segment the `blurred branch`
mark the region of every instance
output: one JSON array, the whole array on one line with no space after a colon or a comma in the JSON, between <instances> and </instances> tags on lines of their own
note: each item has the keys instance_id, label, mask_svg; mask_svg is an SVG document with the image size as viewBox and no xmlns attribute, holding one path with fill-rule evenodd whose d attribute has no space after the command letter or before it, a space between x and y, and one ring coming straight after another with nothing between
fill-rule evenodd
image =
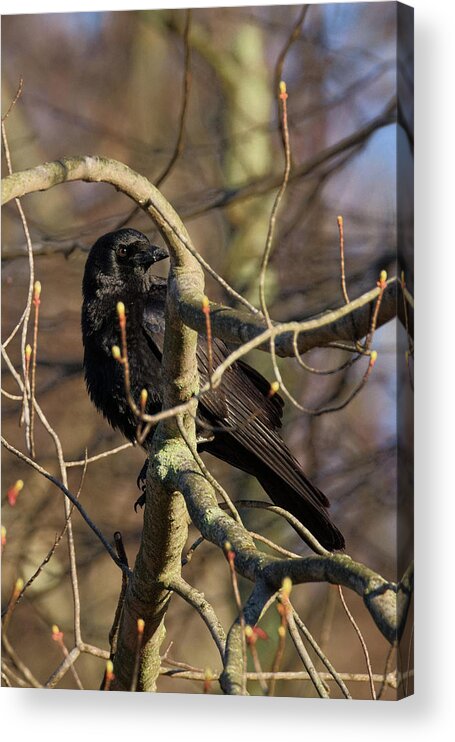
<instances>
[{"instance_id":1,"label":"blurred branch","mask_svg":"<svg viewBox=\"0 0 455 742\"><path fill-rule=\"evenodd\" d=\"M295 166L289 178L290 182L308 176L323 164L366 141L371 135L381 128L396 123L396 101L394 97L383 112L355 132L351 134L313 156L300 165ZM192 209L190 214L193 218L216 208L221 208L227 205L263 195L280 186L282 179L282 174L277 174L260 179L226 190L221 190L211 197L207 199L203 206ZM183 211L184 218L190 216Z\"/></svg>"},{"instance_id":2,"label":"blurred branch","mask_svg":"<svg viewBox=\"0 0 455 742\"><path fill-rule=\"evenodd\" d=\"M396 103L393 99L382 113L364 126L333 145L318 153L300 165L296 165L290 175L290 181L306 177L322 166L329 163L340 155L356 149L360 145L365 144L371 135L379 129L395 122L396 118ZM197 217L214 209L221 208L246 199L263 195L280 186L282 176L278 174L255 180L249 183L226 189L219 189L209 194L194 194L190 199L196 206L183 206L178 209L183 218L187 220ZM34 255L43 255L61 252L68 257L75 249L88 250L78 237L58 241L36 240L34 246ZM9 248L4 245L2 249L2 259L10 259L24 254L24 248ZM65 177L47 186L55 185L59 182L64 182ZM68 177L67 180L75 180L75 177ZM142 208L144 203L138 203ZM11 196L5 199L10 200Z\"/></svg>"},{"instance_id":3,"label":"blurred branch","mask_svg":"<svg viewBox=\"0 0 455 742\"><path fill-rule=\"evenodd\" d=\"M187 9L183 35L184 47L184 70L182 92L181 112L180 112L178 133L175 146L169 161L160 174L154 181L155 187L160 187L170 174L182 153L184 146L184 135L188 109L189 97L191 85L191 71L190 67L191 59L191 49L189 39L191 20L191 9ZM135 206L131 212L116 225L116 229L125 226L133 217L138 212L139 207Z\"/></svg>"},{"instance_id":4,"label":"blurred branch","mask_svg":"<svg viewBox=\"0 0 455 742\"><path fill-rule=\"evenodd\" d=\"M275 67L274 76L274 92L278 91L280 81L282 80L283 74L282 75L285 60L290 48L296 39L299 37L302 32L302 27L310 6L306 4L301 6L301 8L297 18L285 43L280 53Z\"/></svg>"}]
</instances>

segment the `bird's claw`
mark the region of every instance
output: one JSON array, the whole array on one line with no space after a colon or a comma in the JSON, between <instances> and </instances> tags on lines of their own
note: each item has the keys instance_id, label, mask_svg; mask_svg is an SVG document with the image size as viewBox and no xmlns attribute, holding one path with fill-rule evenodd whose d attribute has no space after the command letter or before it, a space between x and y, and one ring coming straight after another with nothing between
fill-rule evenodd
<instances>
[{"instance_id":1,"label":"bird's claw","mask_svg":"<svg viewBox=\"0 0 455 742\"><path fill-rule=\"evenodd\" d=\"M139 506L142 509L144 507L146 500L146 496L144 491L140 496L135 502L134 505L134 509L136 513Z\"/></svg>"},{"instance_id":2,"label":"bird's claw","mask_svg":"<svg viewBox=\"0 0 455 742\"><path fill-rule=\"evenodd\" d=\"M139 497L134 504L134 509L136 513L139 506L140 508L144 507L146 500L146 481L148 462L147 458L138 476L137 481L137 487L141 490L142 494Z\"/></svg>"}]
</instances>

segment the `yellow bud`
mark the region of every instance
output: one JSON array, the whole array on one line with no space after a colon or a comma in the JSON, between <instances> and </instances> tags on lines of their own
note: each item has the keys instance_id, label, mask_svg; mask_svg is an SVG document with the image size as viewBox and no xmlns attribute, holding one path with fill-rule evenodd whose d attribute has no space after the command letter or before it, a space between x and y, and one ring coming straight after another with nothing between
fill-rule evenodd
<instances>
[{"instance_id":1,"label":"yellow bud","mask_svg":"<svg viewBox=\"0 0 455 742\"><path fill-rule=\"evenodd\" d=\"M224 544L224 548L226 552L231 551L232 547L231 548L231 543L228 541L227 540Z\"/></svg>"},{"instance_id":2,"label":"yellow bud","mask_svg":"<svg viewBox=\"0 0 455 742\"><path fill-rule=\"evenodd\" d=\"M106 671L107 675L111 676L113 673L113 663L111 660L107 660L106 665Z\"/></svg>"},{"instance_id":3,"label":"yellow bud","mask_svg":"<svg viewBox=\"0 0 455 742\"><path fill-rule=\"evenodd\" d=\"M140 401L141 407L144 408L145 408L147 401L148 397L148 393L146 389L145 388L141 390Z\"/></svg>"},{"instance_id":4,"label":"yellow bud","mask_svg":"<svg viewBox=\"0 0 455 742\"><path fill-rule=\"evenodd\" d=\"M250 625L246 625L245 628L245 636L248 638L252 637L254 633L253 630L253 629Z\"/></svg>"},{"instance_id":5,"label":"yellow bud","mask_svg":"<svg viewBox=\"0 0 455 742\"><path fill-rule=\"evenodd\" d=\"M20 480L17 480L14 486L15 490L18 492L19 492L23 489L24 485L24 484L23 480L19 479Z\"/></svg>"},{"instance_id":6,"label":"yellow bud","mask_svg":"<svg viewBox=\"0 0 455 742\"><path fill-rule=\"evenodd\" d=\"M120 301L121 302L118 302L116 307L118 316L121 320L122 319L125 317L125 307L124 303Z\"/></svg>"},{"instance_id":7,"label":"yellow bud","mask_svg":"<svg viewBox=\"0 0 455 742\"><path fill-rule=\"evenodd\" d=\"M272 394L276 394L279 390L280 389L280 385L278 381L275 381L270 384L270 390Z\"/></svg>"},{"instance_id":8,"label":"yellow bud","mask_svg":"<svg viewBox=\"0 0 455 742\"><path fill-rule=\"evenodd\" d=\"M29 360L32 354L32 349L30 345L31 344L27 344L25 348L25 356L27 361Z\"/></svg>"},{"instance_id":9,"label":"yellow bud","mask_svg":"<svg viewBox=\"0 0 455 742\"><path fill-rule=\"evenodd\" d=\"M18 578L16 581L15 586L15 590L14 588L15 593L20 593L22 590L24 586L24 582L22 578Z\"/></svg>"},{"instance_id":10,"label":"yellow bud","mask_svg":"<svg viewBox=\"0 0 455 742\"><path fill-rule=\"evenodd\" d=\"M281 95L282 94L286 94L287 92L287 87L285 82L284 81L280 81L279 86Z\"/></svg>"},{"instance_id":11,"label":"yellow bud","mask_svg":"<svg viewBox=\"0 0 455 742\"><path fill-rule=\"evenodd\" d=\"M380 281L383 283L387 281L387 271L383 270L380 273Z\"/></svg>"},{"instance_id":12,"label":"yellow bud","mask_svg":"<svg viewBox=\"0 0 455 742\"><path fill-rule=\"evenodd\" d=\"M342 215L338 215L337 218L337 222L339 226L343 226L343 217Z\"/></svg>"},{"instance_id":13,"label":"yellow bud","mask_svg":"<svg viewBox=\"0 0 455 742\"><path fill-rule=\"evenodd\" d=\"M210 303L208 297L205 295L204 294L202 301L202 308L205 310L209 309Z\"/></svg>"},{"instance_id":14,"label":"yellow bud","mask_svg":"<svg viewBox=\"0 0 455 742\"><path fill-rule=\"evenodd\" d=\"M285 577L282 582L282 592L283 592L285 596L289 597L290 594L292 590L292 581L289 577Z\"/></svg>"},{"instance_id":15,"label":"yellow bud","mask_svg":"<svg viewBox=\"0 0 455 742\"><path fill-rule=\"evenodd\" d=\"M207 667L204 671L204 679L208 681L212 680L214 676L213 677L213 673L211 669Z\"/></svg>"},{"instance_id":16,"label":"yellow bud","mask_svg":"<svg viewBox=\"0 0 455 742\"><path fill-rule=\"evenodd\" d=\"M137 621L137 629L139 634L143 634L145 625L145 621L143 619L139 618Z\"/></svg>"},{"instance_id":17,"label":"yellow bud","mask_svg":"<svg viewBox=\"0 0 455 742\"><path fill-rule=\"evenodd\" d=\"M55 625L55 623L52 627L52 634L55 635L59 633L60 631L58 625Z\"/></svg>"},{"instance_id":18,"label":"yellow bud","mask_svg":"<svg viewBox=\"0 0 455 742\"><path fill-rule=\"evenodd\" d=\"M119 347L115 345L113 345L111 350L113 358L117 360L120 360L121 358L121 352Z\"/></svg>"},{"instance_id":19,"label":"yellow bud","mask_svg":"<svg viewBox=\"0 0 455 742\"><path fill-rule=\"evenodd\" d=\"M5 526L1 526L1 541L3 545L6 541L6 528Z\"/></svg>"},{"instance_id":20,"label":"yellow bud","mask_svg":"<svg viewBox=\"0 0 455 742\"><path fill-rule=\"evenodd\" d=\"M286 634L286 631L284 626L280 625L277 631L280 638L284 638Z\"/></svg>"},{"instance_id":21,"label":"yellow bud","mask_svg":"<svg viewBox=\"0 0 455 742\"><path fill-rule=\"evenodd\" d=\"M34 298L37 299L40 297L41 291L41 285L40 281L36 281L34 284Z\"/></svg>"},{"instance_id":22,"label":"yellow bud","mask_svg":"<svg viewBox=\"0 0 455 742\"><path fill-rule=\"evenodd\" d=\"M372 365L376 362L378 354L377 351L373 350L371 353L370 358L370 362Z\"/></svg>"}]
</instances>

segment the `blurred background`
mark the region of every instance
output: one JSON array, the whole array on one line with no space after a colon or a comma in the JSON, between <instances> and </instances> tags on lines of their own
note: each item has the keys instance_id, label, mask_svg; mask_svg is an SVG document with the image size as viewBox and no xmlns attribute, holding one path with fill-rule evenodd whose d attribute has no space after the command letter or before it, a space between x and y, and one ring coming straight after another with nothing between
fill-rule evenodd
<instances>
[{"instance_id":1,"label":"blurred background","mask_svg":"<svg viewBox=\"0 0 455 742\"><path fill-rule=\"evenodd\" d=\"M347 288L351 299L374 287L381 269L396 275L396 128L393 117L396 88L396 3L348 3L340 5L275 6L184 10L4 16L2 27L2 113L6 111L23 76L23 94L5 123L14 171L71 155L93 154L118 159L157 183L184 220L197 249L218 272L253 303L258 303L257 279L272 204L284 165L276 92L278 79L286 80L293 172L280 213L268 275L267 294L271 315L275 320L301 319L344 303L340 292L337 214L344 216ZM61 440L66 461L76 461L110 449L124 442L93 409L84 388L80 328L81 282L87 252L97 238L130 218L133 204L107 184L73 183L22 199L35 251L35 274L42 284L36 396ZM331 414L311 417L287 405L282 433L309 477L329 496L332 518L345 535L348 553L388 579L397 580L397 519L395 322L376 332L373 345L380 355L368 384L346 408ZM4 452L2 498L7 541L3 556L2 605L7 605L16 578L28 579L40 563L64 524L62 494L37 473ZM51 624L58 624L72 647L73 606L64 540L14 612L7 635L38 680L45 682L62 657L51 637ZM138 493L134 482L145 458L140 450L131 448L88 465L80 500L107 538L120 529L131 563L139 547L142 517L132 509ZM83 640L106 649L120 586L120 574L77 513L73 519L82 608ZM366 672L361 645L342 608L335 587L319 584L295 588L294 603L339 672ZM2 209L2 325L5 338L19 320L26 300L29 278L25 239L14 202ZM301 404L315 409L344 400L365 371L365 359L339 374L321 376L305 373L294 360L279 361L285 382ZM217 654L199 617L175 596L166 620L170 657L201 668L217 669ZM205 593L227 629L236 615L226 560L209 544L202 544L184 570L185 578ZM389 648L356 595L345 590L347 601L367 641L374 673L383 673ZM302 555L309 551L293 530L275 516L256 510L245 515L246 525ZM266 499L262 489L249 477L208 456L205 461L233 498ZM3 398L3 434L15 446L25 451L24 432L19 426L20 402ZM274 658L279 615L272 606L261 624L271 637L259 647L262 666L268 670ZM76 665L84 688L98 688L104 668L101 660L84 654ZM37 423L37 462L58 476L54 443ZM323 349L310 352L304 359L314 367L328 370L347 359L343 351ZM162 677L160 691L202 692L202 683ZM276 695L313 696L310 682L278 682ZM136 212L127 222L159 242L150 219ZM272 381L273 375L268 354L254 352L248 360ZM13 509L5 499L7 488L20 477L25 485ZM231 302L217 283L207 277L207 293L213 301ZM281 669L301 669L289 641ZM353 697L369 698L368 683L349 683ZM69 489L77 492L83 468L69 468ZM20 367L18 335L8 348L14 365ZM13 378L4 370L3 388L17 394ZM68 672L59 687L75 687L74 677ZM395 698L395 690L388 688L382 698ZM188 547L198 535L191 527ZM184 136L176 156L180 128ZM244 598L251 586L241 583ZM261 691L251 682L250 693Z\"/></svg>"}]
</instances>

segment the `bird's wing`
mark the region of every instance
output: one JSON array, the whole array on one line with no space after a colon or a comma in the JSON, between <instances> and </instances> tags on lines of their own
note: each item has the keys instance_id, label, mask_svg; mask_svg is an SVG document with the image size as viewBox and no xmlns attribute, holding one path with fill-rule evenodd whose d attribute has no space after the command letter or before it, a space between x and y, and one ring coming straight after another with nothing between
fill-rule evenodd
<instances>
[{"instance_id":1,"label":"bird's wing","mask_svg":"<svg viewBox=\"0 0 455 742\"><path fill-rule=\"evenodd\" d=\"M321 505L329 508L329 502L325 495L307 479L298 462L287 447L280 434L283 405L283 399L278 395L269 396L270 385L259 373L243 362L237 362L226 370L218 387L204 394L200 403L201 410L206 411L214 425L223 426L228 434L239 445L277 475L304 498L309 500L319 509ZM212 345L213 362L214 370L229 355L229 351L222 341L214 339ZM198 343L198 356L199 370L202 384L208 379L206 341ZM215 438L215 444L206 447L209 452L212 448L215 455L222 455Z\"/></svg>"},{"instance_id":2,"label":"bird's wing","mask_svg":"<svg viewBox=\"0 0 455 742\"><path fill-rule=\"evenodd\" d=\"M165 294L161 289L166 287L154 287L148 298L143 314L143 331L150 349L159 360L161 360L163 350L165 327Z\"/></svg>"},{"instance_id":3,"label":"bird's wing","mask_svg":"<svg viewBox=\"0 0 455 742\"><path fill-rule=\"evenodd\" d=\"M247 469L254 473L257 467L252 460L252 467L247 466L250 454L258 464L275 473L294 490L318 509L322 505L329 508L329 502L325 495L307 479L298 462L287 447L280 434L284 402L278 394L270 395L270 384L262 375L243 361L237 361L224 372L219 386L204 393L199 404L198 416L215 429L215 441L205 448L234 465ZM151 350L161 359L164 337L164 301L157 301L151 298L145 309L143 327ZM200 336L197 348L197 357L201 386L208 381L208 359L206 338ZM217 338L212 339L213 371L229 356L229 351L224 342ZM236 461L235 449L239 452Z\"/></svg>"}]
</instances>

